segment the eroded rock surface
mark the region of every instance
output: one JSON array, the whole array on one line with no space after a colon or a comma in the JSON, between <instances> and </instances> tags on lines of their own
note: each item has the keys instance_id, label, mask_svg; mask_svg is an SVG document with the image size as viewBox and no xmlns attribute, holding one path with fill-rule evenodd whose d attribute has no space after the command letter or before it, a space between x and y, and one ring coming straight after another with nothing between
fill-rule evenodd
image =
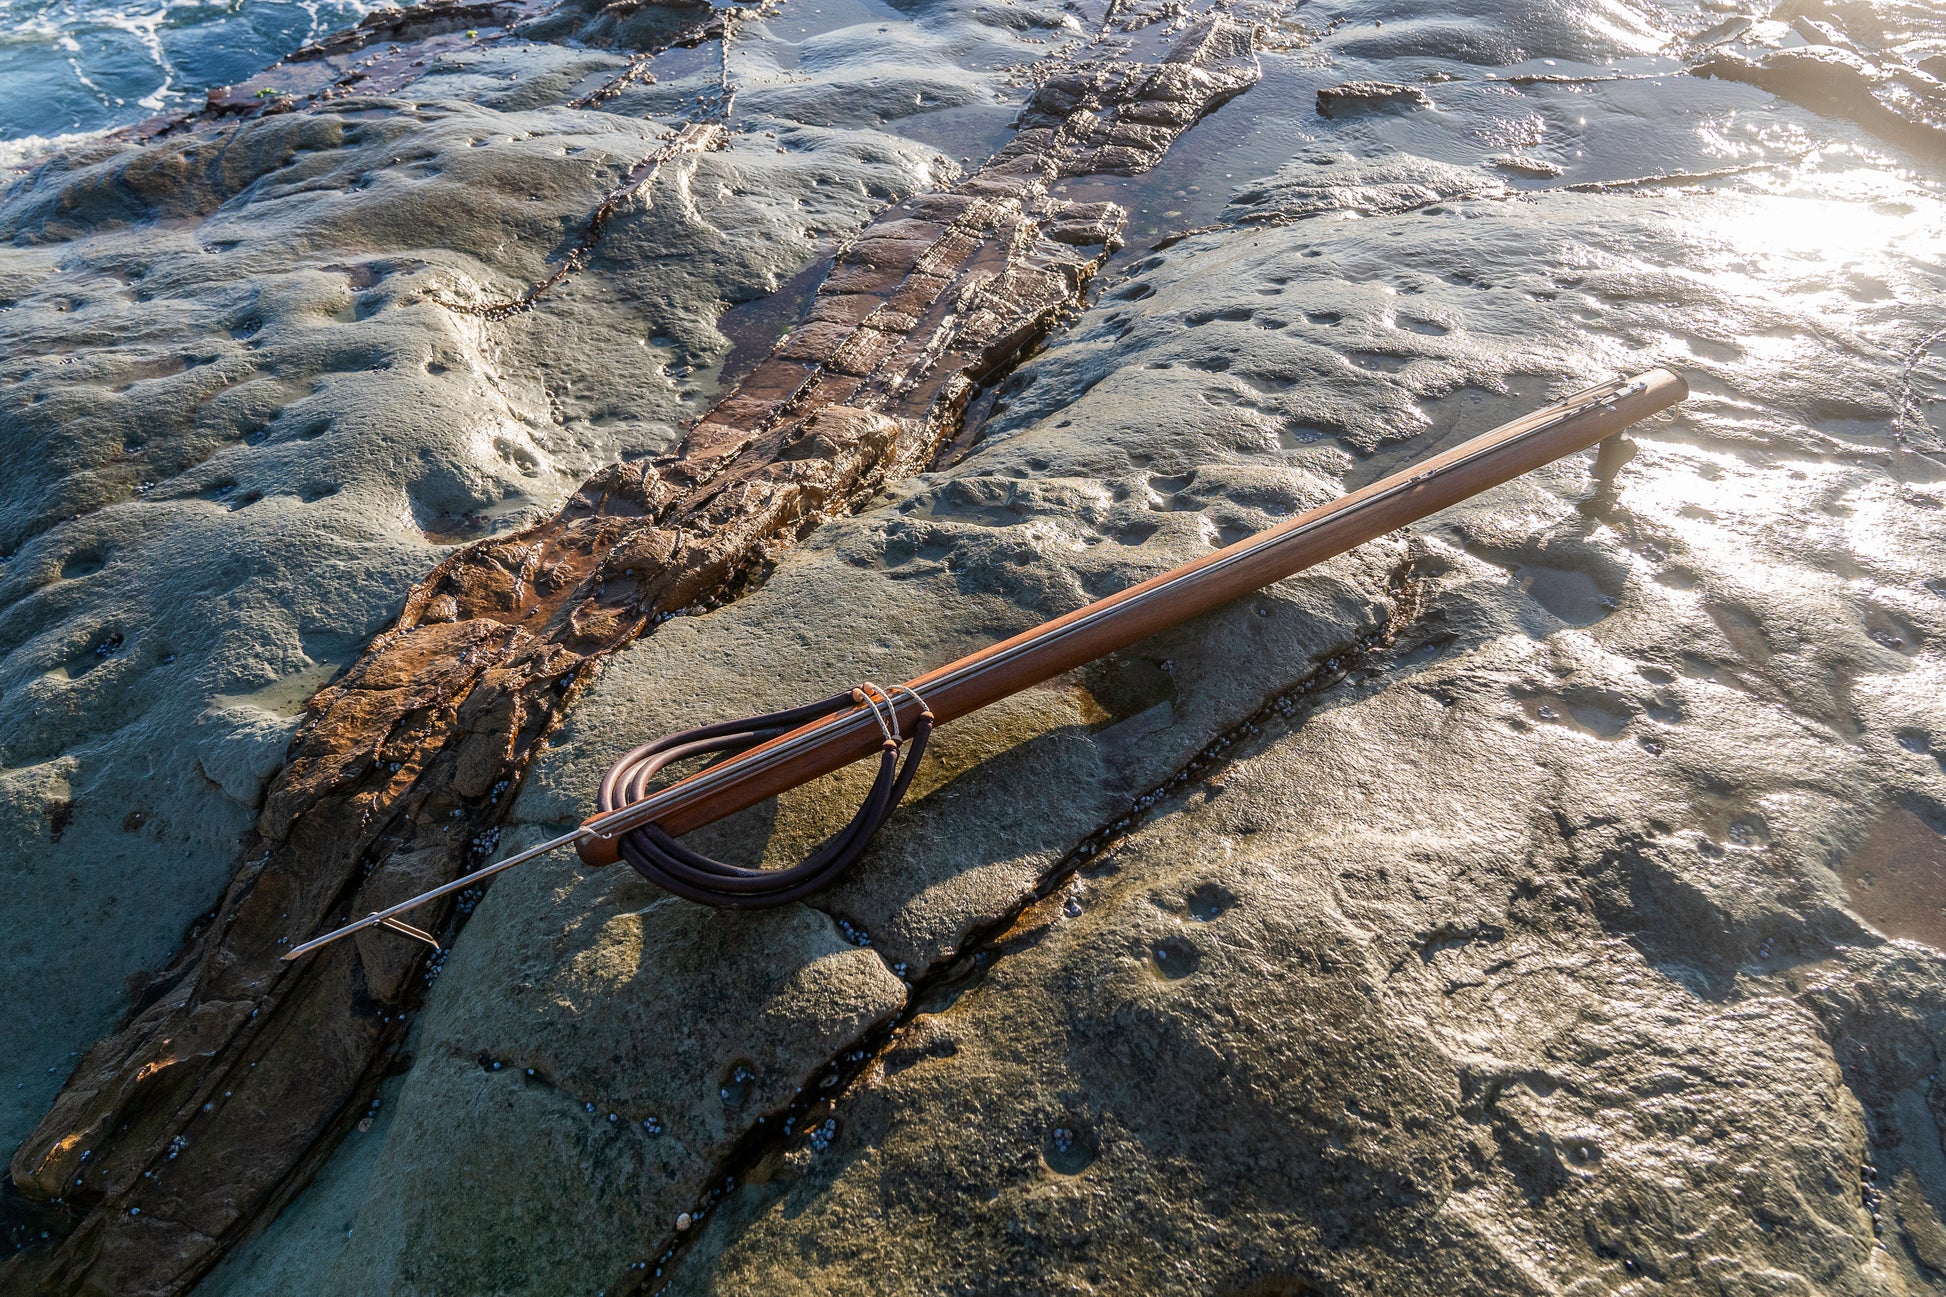
<instances>
[{"instance_id":1,"label":"eroded rock surface","mask_svg":"<svg viewBox=\"0 0 1946 1297\"><path fill-rule=\"evenodd\" d=\"M1814 110L1858 120L1880 136L1938 158L1946 153L1946 85L1933 75L1896 61L1888 68L1852 50L1821 43L1810 47L1776 50L1757 60L1733 54L1720 54L1694 66L1694 74L1753 84Z\"/></svg>"},{"instance_id":2,"label":"eroded rock surface","mask_svg":"<svg viewBox=\"0 0 1946 1297\"><path fill-rule=\"evenodd\" d=\"M1103 200L1172 237L1105 263L1095 298L996 394L967 456L878 488L861 512L824 523L735 601L663 623L529 723L560 726L515 803L504 850L578 821L603 767L652 734L911 674L1259 528L1599 375L1669 362L1696 388L1684 413L941 732L909 800L853 876L807 905L737 916L671 901L628 873L536 863L495 882L410 1027L411 1068L342 1114L352 1129L310 1184L203 1284L210 1293L576 1291L1401 1293L1437 1290L1936 1292L1946 1272L1940 1073L1946 958L1929 940L1946 807L1938 348L1938 194L1852 122L1777 103L1757 85L1679 75L1691 50L1806 40L1785 14L1730 25L1716 13L1507 3L1492 14L1357 3L1305 48L1262 55L1264 78L1114 200L1096 178L1058 179L1007 230L1102 229ZM537 594L494 542L458 557L413 595L410 636L380 643L367 683L430 681L410 642L501 619L516 590L553 611L613 609L584 585ZM755 426L789 429L780 394L803 376L896 403L898 368L833 363L844 347L909 358L901 323L794 335L749 380ZM716 854L782 863L846 817L861 780L850 771L697 835ZM1320 119L1316 91L1351 81L1438 83L1439 111ZM281 1003L323 1002L412 966L404 939L375 934ZM660 482L706 493L681 457L597 478L656 528ZM417 796L321 746L301 777L372 799ZM337 690L347 752L421 705ZM835 105L828 49L795 82L765 53L775 103ZM1068 137L1097 161L1145 137L1130 114L1079 121ZM895 445L953 398L944 387L878 426ZM686 455L737 444L742 416L703 425ZM676 76L621 88L610 103L672 103ZM463 739L414 788L457 787ZM584 496L562 518L598 537L606 503ZM481 301L542 279L533 266L480 289ZM431 752L439 706L399 750ZM546 651L503 659L546 680ZM1101 255L1034 243L1053 265ZM392 859L436 874L451 854Z\"/></svg>"},{"instance_id":3,"label":"eroded rock surface","mask_svg":"<svg viewBox=\"0 0 1946 1297\"><path fill-rule=\"evenodd\" d=\"M460 941L417 1035L417 1063L304 1198L212 1281L217 1292L271 1292L320 1264L333 1291L399 1275L410 1292L496 1283L499 1239L534 1221L595 1220L595 1260L563 1285L693 1292L1186 1291L1218 1292L1611 1291L1642 1285L1853 1292L1931 1289L1946 1158L1934 1109L1946 959L1860 922L1857 852L1881 862L1911 815L1940 830L1938 506L1929 327L1909 307L1936 291L1922 236L1938 199L1903 188L1870 247L1842 244L1807 278L1798 234L1841 209L1845 170L1800 172L1791 191L1726 177L1673 141L1646 166L1595 114L1580 139L1611 142L1582 160L1523 138L1525 155L1563 167L1559 193L1493 172L1490 135L1465 166L1431 114L1421 153L1402 153L1384 116L1215 192L1217 227L1123 260L1094 305L1011 382L973 453L808 538L755 593L621 652L579 704L518 804L515 846L574 822L603 766L643 736L920 670L1302 508L1597 373L1665 360L1697 386L1684 414L1595 459L1562 466L938 735L913 796L854 875L807 906L895 976L873 1012L895 1017L821 1059L738 1036L707 1050L588 1014L563 1028L580 965L540 951L566 929L653 927L673 950L722 941L706 1019L759 1024L798 1010L738 956L798 929L803 911L731 918L662 898L630 875L539 865L501 879ZM699 835L713 853L781 862L798 856L846 814L858 780L840 776ZM486 1155L551 1169L572 1151L584 1173L521 1179L433 1174ZM692 1024L700 988L652 970L625 990ZM607 1185L665 1140L709 1153L618 1195ZM1548 120L1590 112L1583 91L1537 81L1519 106ZM1748 89L1688 80L1695 114L1742 110ZM1491 111L1509 92L1446 87L1456 115ZM1370 55L1343 56L1359 76L1402 69ZM597 1088L618 1049L632 1080ZM1171 177L1185 193L1231 161Z\"/></svg>"},{"instance_id":4,"label":"eroded rock surface","mask_svg":"<svg viewBox=\"0 0 1946 1297\"><path fill-rule=\"evenodd\" d=\"M719 298L762 291L819 254L803 212L779 210L764 191L804 187L838 169L855 182L816 218L846 225L919 183L936 158L927 150L831 140L813 156L755 148L687 160L707 178L694 202L658 202L610 231L600 282L628 267L626 291L557 296L548 309L488 331L426 299L431 291L505 294L547 275L546 252L573 236L594 199L661 143L653 126L552 110L510 115L451 104L416 112L380 100L342 115L291 115L49 168L8 192L7 435L49 450L17 457L4 477L4 601L4 834L22 905L8 909L10 973L38 991L17 1009L21 1066L44 1076L125 1008L124 978L161 968L193 919L213 906L309 694L350 661L456 539L547 514L598 465L670 447L709 381L673 377L724 346L712 325ZM7 1129L23 1135L50 1094L20 1077Z\"/></svg>"},{"instance_id":5,"label":"eroded rock surface","mask_svg":"<svg viewBox=\"0 0 1946 1297\"><path fill-rule=\"evenodd\" d=\"M1432 99L1425 91L1415 86L1369 81L1358 81L1320 89L1316 97L1317 112L1323 117L1345 117L1368 112L1405 111L1432 106Z\"/></svg>"},{"instance_id":6,"label":"eroded rock surface","mask_svg":"<svg viewBox=\"0 0 1946 1297\"><path fill-rule=\"evenodd\" d=\"M1611 1291L1639 1281L1706 1290L1793 1283L1810 1292L1879 1292L1918 1278L1880 1246L1859 1169L1874 1162L1868 1125L1831 1052L1814 996L1826 983L1887 982L1937 1002L1941 974L1890 950L1862 951L1791 986L1800 956L1859 938L1828 888L1787 921L1773 904L1691 892L1695 844L1640 817L1640 777L1681 804L1666 761L1625 740L1599 782L1574 777L1590 740L1556 723L1510 732L1508 672L1596 668L1601 650L1542 646L1518 628L1519 595L1491 569L1461 562L1384 667L1385 686L1339 685L1215 782L1182 794L1153 827L1118 842L983 949L992 966L976 985L924 999L853 1091L830 1108L835 1129L819 1142L786 1146L678 1273L677 1292L935 1292L942 1272L1017 1290L1399 1292L1455 1285L1499 1292ZM1715 996L1762 947L1783 978ZM1764 866L1739 860L1719 877L1745 894ZM1728 948L1729 959L1692 961L1687 952Z\"/></svg>"},{"instance_id":7,"label":"eroded rock surface","mask_svg":"<svg viewBox=\"0 0 1946 1297\"><path fill-rule=\"evenodd\" d=\"M1394 155L1374 160L1317 150L1297 157L1261 183L1235 194L1225 215L1233 223L1281 223L1332 214L1389 215L1410 211L1454 198L1500 196L1506 189L1494 178L1473 167L1456 166L1409 155Z\"/></svg>"},{"instance_id":8,"label":"eroded rock surface","mask_svg":"<svg viewBox=\"0 0 1946 1297\"><path fill-rule=\"evenodd\" d=\"M1935 591L1937 470L1910 456L1900 469L1816 430L1826 415L1768 421L1761 450L1739 425L1760 391L1773 410L1822 407L1816 364L1795 381L1746 355L1689 365L1704 391L1676 424L1640 431L1633 460L1521 485L1426 529L1422 600L1388 653L1259 726L1233 731L1248 757L1180 792L1146 830L1062 831L1047 784L1084 803L1116 741L1110 727L1054 775L1022 766L969 797L984 815L911 807L878 861L822 903L916 979L908 1019L861 1064L837 1060L851 1087L737 1168L736 1191L668 1275L682 1292L935 1292L962 1283L1026 1290L1399 1292L1449 1285L1514 1292L1611 1291L1636 1282L1843 1292L1925 1290L1939 1281L1925 1259L1945 1164L1934 1104L1946 958L1861 925L1841 865L1915 805L1940 829L1938 764L1897 737L1937 726L1938 663L1925 649L1946 626ZM1639 202L1621 230L1607 204L1569 193L1539 200L1552 245L1508 205L1356 222L1357 233L1198 235L1146 270L1121 351L1145 364L1229 358L1193 399L1236 401L1217 421L1240 431L1305 390L1264 395L1259 356L1301 363L1301 340L1334 336L1401 361L1392 391L1441 391L1440 371L1498 351L1469 322L1500 321L1516 336L1660 349L1673 343L1647 303L1681 301L1676 318L1746 337L1777 308L1767 294L1722 296L1688 277L1701 246L1650 254L1705 201L1753 220L1763 201L1726 194ZM1854 550L1850 577L1817 576L1833 531L1789 542L1775 515L1723 505L1787 456L1801 493L1773 506L1796 519L1843 499L1831 522L1915 500L1894 542ZM1152 446L1116 426L1117 392L1099 389L986 453L995 475L1065 434L1078 446ZM1227 625L1203 630L1224 661L1174 659L1175 698L1223 698L1261 655L1292 672L1308 645L1258 655ZM991 938L964 943L1053 863L1019 859L1040 828L1078 874ZM1862 303L1838 354L1883 356L1904 322ZM1553 332L1544 291L1601 303L1601 323ZM1209 733L1181 713L1145 739L1180 761ZM1039 361L1037 377L1063 373L1105 316ZM1929 1202L1902 1233L1883 1186L1897 1182ZM963 587L983 546L970 538L935 560ZM1791 551L1791 594L1753 589L1758 549L1769 572ZM1214 306L1245 316L1183 327Z\"/></svg>"},{"instance_id":9,"label":"eroded rock surface","mask_svg":"<svg viewBox=\"0 0 1946 1297\"><path fill-rule=\"evenodd\" d=\"M1118 40L1086 50L1030 98L1017 139L959 186L890 208L840 251L802 324L686 437L675 455L598 473L551 522L461 550L411 591L402 618L312 702L289 758L269 791L248 859L218 911L162 979L151 1004L81 1061L74 1080L13 1160L14 1183L40 1198L77 1200L90 1211L71 1238L31 1258L48 1290L172 1289L189 1280L349 1124L350 1105L383 1076L420 989L424 952L366 940L334 947L294 968L279 964L281 950L326 922L392 903L479 862L492 848L506 795L592 665L660 619L723 596L807 529L922 465L957 428L967 395L1071 308L1120 228L1120 208L1052 198L1057 181L1147 171L1186 127L1255 80L1248 30L1216 17L1171 22L1124 13ZM613 195L595 210L591 231L609 221Z\"/></svg>"}]
</instances>

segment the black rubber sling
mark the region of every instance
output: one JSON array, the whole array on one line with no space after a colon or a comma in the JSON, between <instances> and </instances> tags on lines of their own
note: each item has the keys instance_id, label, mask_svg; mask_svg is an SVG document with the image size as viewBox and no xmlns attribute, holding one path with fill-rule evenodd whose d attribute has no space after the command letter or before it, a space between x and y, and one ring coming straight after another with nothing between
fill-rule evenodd
<instances>
[{"instance_id":1,"label":"black rubber sling","mask_svg":"<svg viewBox=\"0 0 1946 1297\"><path fill-rule=\"evenodd\" d=\"M802 863L784 870L753 869L718 861L691 850L653 823L627 832L619 838L620 857L652 883L686 899L718 907L755 909L787 904L823 888L856 861L904 795L933 728L933 713L922 708L902 765L897 754L902 740L889 695L872 684L794 709L677 732L634 749L620 758L604 777L597 798L598 810L606 811L638 801L648 793L654 777L667 766L687 758L712 754L733 756L805 724L862 703L873 707L885 736L872 789L851 821Z\"/></svg>"}]
</instances>

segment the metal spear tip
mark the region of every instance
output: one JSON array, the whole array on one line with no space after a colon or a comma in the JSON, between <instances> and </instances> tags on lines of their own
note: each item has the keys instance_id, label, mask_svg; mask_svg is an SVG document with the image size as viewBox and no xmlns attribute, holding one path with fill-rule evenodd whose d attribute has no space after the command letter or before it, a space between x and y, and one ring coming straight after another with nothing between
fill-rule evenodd
<instances>
[{"instance_id":1,"label":"metal spear tip","mask_svg":"<svg viewBox=\"0 0 1946 1297\"><path fill-rule=\"evenodd\" d=\"M438 941L430 933L399 920L396 916L420 905L474 885L500 872L551 851L573 844L592 833L591 829L583 826L489 865L381 911L375 912L323 935L293 947L280 957L280 962L291 962L304 954L369 927L384 926L440 949Z\"/></svg>"}]
</instances>

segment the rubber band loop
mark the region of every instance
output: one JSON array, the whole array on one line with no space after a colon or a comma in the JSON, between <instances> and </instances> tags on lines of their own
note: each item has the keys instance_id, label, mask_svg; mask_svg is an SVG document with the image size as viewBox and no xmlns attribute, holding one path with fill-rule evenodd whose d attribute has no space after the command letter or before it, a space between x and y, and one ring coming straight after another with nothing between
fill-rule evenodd
<instances>
[{"instance_id":1,"label":"rubber band loop","mask_svg":"<svg viewBox=\"0 0 1946 1297\"><path fill-rule=\"evenodd\" d=\"M797 709L678 732L632 750L607 771L597 796L598 810L605 812L641 799L660 770L685 758L708 755L733 756L816 719L841 713L849 706L868 705L886 740L879 756L879 768L865 800L851 820L804 861L785 869L751 869L702 856L652 823L620 834L616 840L620 857L645 878L672 893L700 903L723 908L767 908L798 900L830 884L861 855L909 788L933 727L933 717L917 694L901 685L923 708L908 743L901 738L892 694L870 682L858 688ZM907 749L902 763L897 750L903 741Z\"/></svg>"},{"instance_id":2,"label":"rubber band loop","mask_svg":"<svg viewBox=\"0 0 1946 1297\"><path fill-rule=\"evenodd\" d=\"M863 682L851 692L864 704L871 707L874 717L886 739L896 744L902 742L897 721L896 708L891 706L889 697L882 688L871 682ZM880 712L881 700L890 712L890 724ZM876 691L878 698L866 691Z\"/></svg>"}]
</instances>

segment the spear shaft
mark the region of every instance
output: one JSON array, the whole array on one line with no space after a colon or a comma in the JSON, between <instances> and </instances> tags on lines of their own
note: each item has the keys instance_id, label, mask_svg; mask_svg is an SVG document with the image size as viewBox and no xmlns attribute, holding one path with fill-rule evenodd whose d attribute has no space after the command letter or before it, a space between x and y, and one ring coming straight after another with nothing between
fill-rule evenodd
<instances>
[{"instance_id":1,"label":"spear shaft","mask_svg":"<svg viewBox=\"0 0 1946 1297\"><path fill-rule=\"evenodd\" d=\"M831 712L742 750L685 779L587 818L577 829L291 949L286 961L358 930L383 925L431 939L399 922L398 914L554 849L572 844L585 865L600 867L620 861L625 834L648 832L675 849L673 839L899 743L1118 650L1586 447L1681 401L1689 392L1681 377L1660 368L1586 389L1325 505L890 689L853 692L858 705Z\"/></svg>"},{"instance_id":2,"label":"spear shaft","mask_svg":"<svg viewBox=\"0 0 1946 1297\"><path fill-rule=\"evenodd\" d=\"M1346 496L907 682L891 692L901 725L909 731L923 703L939 726L1106 655L1604 439L1684 398L1688 386L1671 371L1657 369L1585 390ZM590 866L615 863L617 834L653 822L673 837L681 835L877 752L882 736L871 708L861 708L808 724L622 808L586 819L576 851Z\"/></svg>"}]
</instances>

